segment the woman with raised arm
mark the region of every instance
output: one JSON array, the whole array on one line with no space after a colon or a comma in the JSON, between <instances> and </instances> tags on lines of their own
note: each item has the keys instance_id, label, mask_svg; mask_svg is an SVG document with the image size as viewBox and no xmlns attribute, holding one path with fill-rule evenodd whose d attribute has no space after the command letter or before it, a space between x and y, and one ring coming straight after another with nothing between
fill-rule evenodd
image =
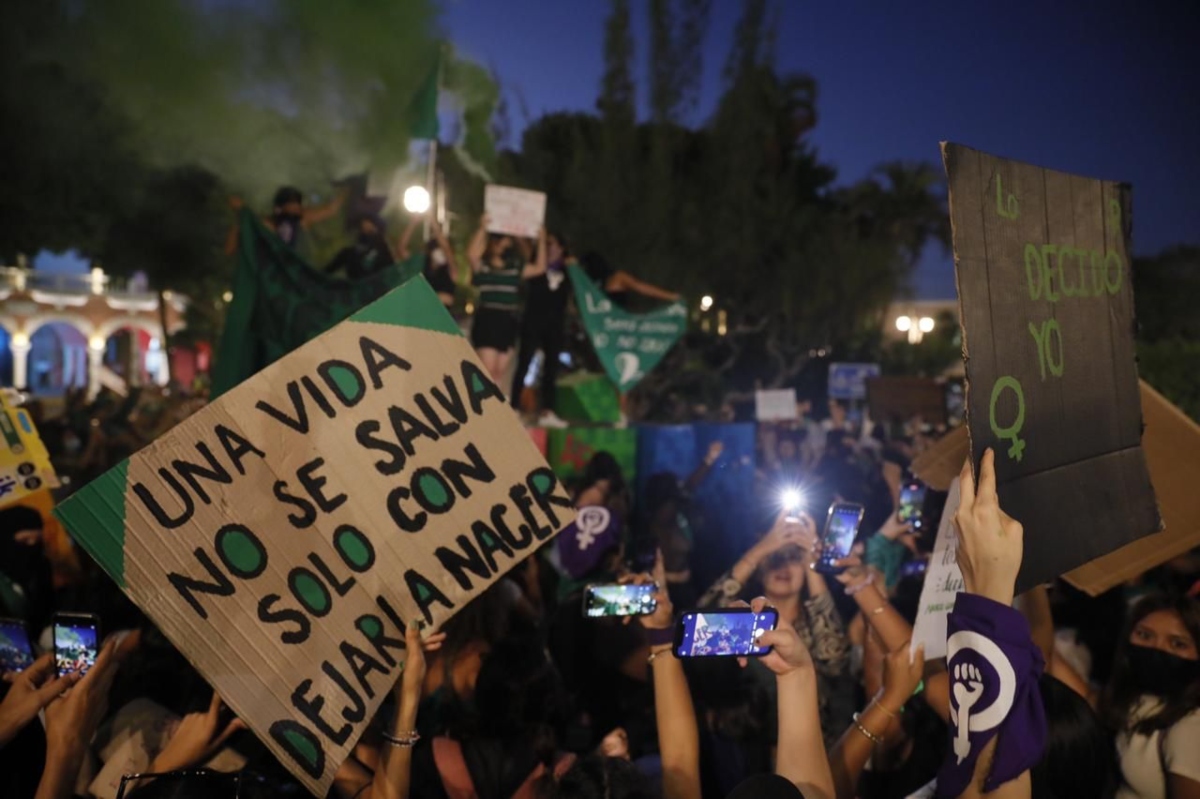
<instances>
[{"instance_id":1,"label":"woman with raised arm","mask_svg":"<svg viewBox=\"0 0 1200 799\"><path fill-rule=\"evenodd\" d=\"M995 799L1025 799L1032 795L1030 769L1040 760L1045 748L1047 731L1044 708L1037 683L1043 671L1043 656L1032 638L1028 622L1012 605L1023 552L1023 527L1002 511L998 502L993 450L983 453L977 489L970 459L960 473L961 497L955 520L958 530L957 558L965 586L947 620L947 667L950 677L951 750L939 773L937 797L991 797Z\"/></svg>"},{"instance_id":2,"label":"woman with raised arm","mask_svg":"<svg viewBox=\"0 0 1200 799\"><path fill-rule=\"evenodd\" d=\"M1105 694L1102 709L1106 723L1116 734L1122 777L1117 799L1195 799L1200 796L1200 605L1193 599L1150 595L1134 605L1118 649L1110 683Z\"/></svg>"},{"instance_id":3,"label":"woman with raised arm","mask_svg":"<svg viewBox=\"0 0 1200 799\"><path fill-rule=\"evenodd\" d=\"M435 220L430 220L431 239L425 243L424 252L423 274L443 304L446 308L453 307L459 274L459 265L453 249L448 240L440 224ZM398 259L406 262L411 256L410 241L418 226L424 224L421 216L413 216L397 243Z\"/></svg>"},{"instance_id":4,"label":"woman with raised arm","mask_svg":"<svg viewBox=\"0 0 1200 799\"><path fill-rule=\"evenodd\" d=\"M511 236L487 232L488 218L485 214L468 247L468 259L474 274L474 282L479 291L479 298L471 333L472 344L496 386L502 386L518 335L520 299L519 292L521 281L544 274L547 268L547 247L545 229L540 230L536 259L531 263L523 256Z\"/></svg>"},{"instance_id":5,"label":"woman with raised arm","mask_svg":"<svg viewBox=\"0 0 1200 799\"><path fill-rule=\"evenodd\" d=\"M435 633L422 643L419 623L411 619L405 631L406 659L401 665L402 674L393 687L394 709L391 720L385 724L381 733L382 747L374 775L355 758L348 758L338 770L333 787L333 793L342 799L408 799L410 791L413 749L421 737L417 732L417 713L427 666L425 653L439 650L447 636L443 633Z\"/></svg>"}]
</instances>

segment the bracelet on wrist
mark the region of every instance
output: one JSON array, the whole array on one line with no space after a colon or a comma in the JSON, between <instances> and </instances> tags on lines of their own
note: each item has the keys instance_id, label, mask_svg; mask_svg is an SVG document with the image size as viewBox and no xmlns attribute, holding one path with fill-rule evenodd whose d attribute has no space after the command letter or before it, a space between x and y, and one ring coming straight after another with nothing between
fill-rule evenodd
<instances>
[{"instance_id":1,"label":"bracelet on wrist","mask_svg":"<svg viewBox=\"0 0 1200 799\"><path fill-rule=\"evenodd\" d=\"M854 713L852 723L858 731L875 745L881 745L884 741L883 737L871 733L860 721L860 713Z\"/></svg>"},{"instance_id":2,"label":"bracelet on wrist","mask_svg":"<svg viewBox=\"0 0 1200 799\"><path fill-rule=\"evenodd\" d=\"M671 646L669 645L652 648L647 660L647 665L652 665L658 657L671 653Z\"/></svg>"},{"instance_id":3,"label":"bracelet on wrist","mask_svg":"<svg viewBox=\"0 0 1200 799\"><path fill-rule=\"evenodd\" d=\"M899 711L893 711L884 705L880 697L877 696L876 698L872 700L872 704L890 718L894 720L899 720L899 713L903 712L903 708Z\"/></svg>"},{"instance_id":4,"label":"bracelet on wrist","mask_svg":"<svg viewBox=\"0 0 1200 799\"><path fill-rule=\"evenodd\" d=\"M384 741L390 745L403 748L411 748L421 739L419 733L415 731L409 731L401 732L395 735L390 734L386 732L381 732L381 736Z\"/></svg>"}]
</instances>

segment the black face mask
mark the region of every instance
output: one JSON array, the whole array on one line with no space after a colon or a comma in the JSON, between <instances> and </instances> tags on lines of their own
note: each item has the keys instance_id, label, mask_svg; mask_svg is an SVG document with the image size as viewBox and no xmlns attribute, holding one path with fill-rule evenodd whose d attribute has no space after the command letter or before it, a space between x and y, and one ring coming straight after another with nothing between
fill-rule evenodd
<instances>
[{"instance_id":1,"label":"black face mask","mask_svg":"<svg viewBox=\"0 0 1200 799\"><path fill-rule=\"evenodd\" d=\"M1200 678L1200 660L1188 660L1156 648L1132 645L1127 652L1134 681L1140 692L1157 696L1172 694L1182 690Z\"/></svg>"}]
</instances>

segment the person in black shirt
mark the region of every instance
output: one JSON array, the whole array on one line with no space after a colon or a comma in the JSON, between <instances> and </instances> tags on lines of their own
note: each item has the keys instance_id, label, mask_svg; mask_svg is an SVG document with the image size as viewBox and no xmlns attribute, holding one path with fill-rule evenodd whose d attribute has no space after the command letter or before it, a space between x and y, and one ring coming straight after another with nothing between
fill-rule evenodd
<instances>
[{"instance_id":1,"label":"person in black shirt","mask_svg":"<svg viewBox=\"0 0 1200 799\"><path fill-rule=\"evenodd\" d=\"M386 226L382 219L372 214L359 214L356 219L358 233L355 243L339 251L325 269L326 274L343 271L348 279L355 280L371 275L395 263L395 257L385 237Z\"/></svg>"},{"instance_id":2,"label":"person in black shirt","mask_svg":"<svg viewBox=\"0 0 1200 799\"><path fill-rule=\"evenodd\" d=\"M573 260L565 240L559 235L547 234L547 270L545 274L528 280L525 309L520 330L518 358L510 398L514 407L518 407L525 376L538 349L544 354L540 382L541 426L562 428L568 426L554 411L556 396L556 384L560 362L559 358L564 346L566 311L569 295L566 266Z\"/></svg>"},{"instance_id":3,"label":"person in black shirt","mask_svg":"<svg viewBox=\"0 0 1200 799\"><path fill-rule=\"evenodd\" d=\"M433 220L430 224L430 231L433 237L425 244L423 274L443 304L448 308L453 306L456 294L459 266L454 251L437 221ZM411 251L409 245L412 236L416 229L422 222L420 217L414 216L396 244L400 261L406 261L410 256Z\"/></svg>"}]
</instances>

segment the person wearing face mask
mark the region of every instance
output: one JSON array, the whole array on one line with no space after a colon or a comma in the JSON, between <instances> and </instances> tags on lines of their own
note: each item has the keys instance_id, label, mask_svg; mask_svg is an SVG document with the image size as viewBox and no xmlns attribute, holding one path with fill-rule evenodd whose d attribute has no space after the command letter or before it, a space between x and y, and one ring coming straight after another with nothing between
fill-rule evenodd
<instances>
[{"instance_id":1,"label":"person wearing face mask","mask_svg":"<svg viewBox=\"0 0 1200 799\"><path fill-rule=\"evenodd\" d=\"M354 244L341 249L325 269L326 273L344 271L346 277L351 280L361 279L377 272L395 263L395 257L385 237L386 226L382 219L373 214L359 214L355 220L358 233Z\"/></svg>"},{"instance_id":2,"label":"person wearing face mask","mask_svg":"<svg viewBox=\"0 0 1200 799\"><path fill-rule=\"evenodd\" d=\"M348 190L343 187L328 204L306 209L302 192L293 186L281 186L275 193L270 214L263 219L264 224L277 234L286 246L294 251L305 254L305 241L304 232L312 225L333 217L340 211L348 195ZM237 250L240 225L236 218L228 231L224 248L226 256L232 256ZM229 198L229 206L236 214L240 213L245 204L240 196L234 195Z\"/></svg>"},{"instance_id":3,"label":"person wearing face mask","mask_svg":"<svg viewBox=\"0 0 1200 799\"><path fill-rule=\"evenodd\" d=\"M1200 794L1200 603L1152 594L1135 605L1118 649L1113 672L1102 703L1103 718L1116 734L1122 777L1117 799L1196 799Z\"/></svg>"}]
</instances>

